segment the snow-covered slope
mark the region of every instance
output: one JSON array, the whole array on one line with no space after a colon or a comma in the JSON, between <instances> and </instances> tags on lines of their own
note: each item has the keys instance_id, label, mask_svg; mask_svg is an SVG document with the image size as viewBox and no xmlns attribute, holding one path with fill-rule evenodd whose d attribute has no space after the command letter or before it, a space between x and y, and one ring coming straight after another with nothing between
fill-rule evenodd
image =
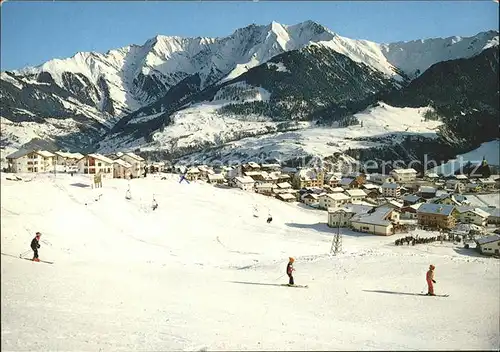
<instances>
[{"instance_id":1,"label":"snow-covered slope","mask_svg":"<svg viewBox=\"0 0 500 352\"><path fill-rule=\"evenodd\" d=\"M495 47L499 45L499 36L498 32L492 31L478 33L477 35L469 37L461 37L457 36L445 38L437 38L416 40L405 42L398 42L380 45L383 54L391 64L402 70L412 78L422 73L434 64L439 62L462 58L466 58L474 56L486 49L491 47Z\"/></svg>"},{"instance_id":2,"label":"snow-covered slope","mask_svg":"<svg viewBox=\"0 0 500 352\"><path fill-rule=\"evenodd\" d=\"M431 108L396 108L381 102L376 106L354 115L360 124L347 127L317 127L311 122L299 122L288 125L292 132L277 132L280 122L273 122L261 117L251 121L242 121L236 117L218 116L216 110L220 104L207 104L197 105L174 114L174 123L162 132L155 133L153 142L148 144L143 141L135 141L122 145L131 149L139 147L144 151L163 150L172 152L195 145L203 145L207 147L220 146L215 150L197 152L182 158L182 162L201 163L217 160L225 163L231 161L253 159L257 161L272 157L283 161L310 155L326 157L338 152L342 153L349 149L377 147L385 144L387 138L392 144L407 135L418 135L435 139L439 121L425 121L424 114ZM370 137L380 137L380 141L366 141ZM252 136L266 132L265 135L252 137ZM243 138L246 132L248 137Z\"/></svg>"},{"instance_id":3,"label":"snow-covered slope","mask_svg":"<svg viewBox=\"0 0 500 352\"><path fill-rule=\"evenodd\" d=\"M496 140L484 143L480 147L465 154L457 155L458 158L447 161L447 162L433 168L428 172L434 172L440 175L453 175L456 170L463 169L469 162L475 165L480 164L484 157L490 165L500 166L500 140Z\"/></svg>"},{"instance_id":4,"label":"snow-covered slope","mask_svg":"<svg viewBox=\"0 0 500 352\"><path fill-rule=\"evenodd\" d=\"M334 231L326 226L327 213L232 189L223 189L200 183L178 184L178 177L135 179L130 182L132 200L123 198L129 183L125 180L104 180L102 189L90 189L89 177L59 175L39 175L30 182L1 180L1 254L2 293L1 308L2 350L284 350L456 350L493 350L499 346L499 262L462 249L450 243L394 247L394 240L403 236L380 237L343 230L343 253L333 257L328 256ZM17 257L27 251L35 231L42 232L40 257L55 264L35 263ZM448 298L419 296L426 288L425 273L430 263L436 266L436 292L451 294ZM309 285L308 289L281 287L287 280L284 270L289 256L295 256L295 283ZM156 211L150 210L153 194L159 205ZM274 217L271 225L264 222L269 210ZM253 217L254 205L259 209L260 217ZM419 231L421 238L437 234Z\"/></svg>"}]
</instances>

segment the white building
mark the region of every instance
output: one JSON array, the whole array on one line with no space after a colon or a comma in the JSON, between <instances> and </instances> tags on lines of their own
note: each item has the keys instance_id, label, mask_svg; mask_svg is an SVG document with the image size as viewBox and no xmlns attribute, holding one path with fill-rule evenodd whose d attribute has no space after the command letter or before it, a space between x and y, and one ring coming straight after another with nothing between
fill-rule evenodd
<instances>
[{"instance_id":1,"label":"white building","mask_svg":"<svg viewBox=\"0 0 500 352\"><path fill-rule=\"evenodd\" d=\"M79 153L74 153L58 151L54 153L54 161L56 165L63 167L65 171L68 171L75 167L78 160L79 160L85 156Z\"/></svg>"},{"instance_id":2,"label":"white building","mask_svg":"<svg viewBox=\"0 0 500 352\"><path fill-rule=\"evenodd\" d=\"M351 218L351 226L356 231L386 236L394 234L394 224L399 223L399 213L395 209L387 207L378 207L374 211L364 214L358 214Z\"/></svg>"},{"instance_id":3,"label":"white building","mask_svg":"<svg viewBox=\"0 0 500 352\"><path fill-rule=\"evenodd\" d=\"M500 253L500 235L496 234L493 235L484 237L476 240L477 245L479 248L481 253L484 254L494 255L493 254L499 255Z\"/></svg>"},{"instance_id":4,"label":"white building","mask_svg":"<svg viewBox=\"0 0 500 352\"><path fill-rule=\"evenodd\" d=\"M247 176L243 176L239 177L235 177L234 179L235 186L245 191L253 191L254 189L255 182L251 177Z\"/></svg>"},{"instance_id":5,"label":"white building","mask_svg":"<svg viewBox=\"0 0 500 352\"><path fill-rule=\"evenodd\" d=\"M396 183L384 183L381 188L382 190L382 195L385 197L399 198L400 196L400 186Z\"/></svg>"},{"instance_id":6,"label":"white building","mask_svg":"<svg viewBox=\"0 0 500 352\"><path fill-rule=\"evenodd\" d=\"M394 178L396 182L405 183L416 181L417 171L412 168L407 168L409 169L395 169L391 171L391 174Z\"/></svg>"},{"instance_id":7,"label":"white building","mask_svg":"<svg viewBox=\"0 0 500 352\"><path fill-rule=\"evenodd\" d=\"M301 198L304 203L305 204L309 206L318 206L319 204L319 196L316 194L311 193L307 193L303 195L302 196Z\"/></svg>"},{"instance_id":8,"label":"white building","mask_svg":"<svg viewBox=\"0 0 500 352\"><path fill-rule=\"evenodd\" d=\"M113 168L113 160L108 158L103 155L96 153L86 155L77 162L76 165L79 173L88 174L100 174L106 177L112 178L114 169Z\"/></svg>"},{"instance_id":9,"label":"white building","mask_svg":"<svg viewBox=\"0 0 500 352\"><path fill-rule=\"evenodd\" d=\"M459 221L463 223L467 223L474 224L480 226L486 226L488 221L489 213L483 210L478 208L462 207L457 207L459 214Z\"/></svg>"},{"instance_id":10,"label":"white building","mask_svg":"<svg viewBox=\"0 0 500 352\"><path fill-rule=\"evenodd\" d=\"M27 173L50 172L54 170L54 159L55 155L47 151L37 150L27 150L21 149L5 157L9 164L8 168L10 172L19 173Z\"/></svg>"},{"instance_id":11,"label":"white building","mask_svg":"<svg viewBox=\"0 0 500 352\"><path fill-rule=\"evenodd\" d=\"M352 203L353 202L357 202L361 201L365 199L367 194L366 194L364 190L360 189L350 189L345 191L345 194L349 196Z\"/></svg>"},{"instance_id":12,"label":"white building","mask_svg":"<svg viewBox=\"0 0 500 352\"><path fill-rule=\"evenodd\" d=\"M131 173L132 165L121 159L115 159L117 160L113 160L113 178L120 178L124 179L128 177Z\"/></svg>"},{"instance_id":13,"label":"white building","mask_svg":"<svg viewBox=\"0 0 500 352\"><path fill-rule=\"evenodd\" d=\"M208 182L212 184L222 184L225 182L225 178L223 174L208 174L207 179L208 177Z\"/></svg>"},{"instance_id":14,"label":"white building","mask_svg":"<svg viewBox=\"0 0 500 352\"><path fill-rule=\"evenodd\" d=\"M144 173L144 168L146 164L145 159L131 152L127 152L118 157L131 165L131 174L134 178L138 178L142 176Z\"/></svg>"},{"instance_id":15,"label":"white building","mask_svg":"<svg viewBox=\"0 0 500 352\"><path fill-rule=\"evenodd\" d=\"M319 208L321 209L336 208L341 206L349 202L350 201L350 197L342 193L327 194L325 193L320 195L319 196Z\"/></svg>"},{"instance_id":16,"label":"white building","mask_svg":"<svg viewBox=\"0 0 500 352\"><path fill-rule=\"evenodd\" d=\"M390 175L380 174L369 174L369 180L374 183L379 184L389 183L393 183L395 182L395 178L394 177Z\"/></svg>"},{"instance_id":17,"label":"white building","mask_svg":"<svg viewBox=\"0 0 500 352\"><path fill-rule=\"evenodd\" d=\"M351 227L351 218L358 214L365 214L374 207L364 205L354 204L347 204L340 208L328 208L328 219L327 223L329 227Z\"/></svg>"}]
</instances>

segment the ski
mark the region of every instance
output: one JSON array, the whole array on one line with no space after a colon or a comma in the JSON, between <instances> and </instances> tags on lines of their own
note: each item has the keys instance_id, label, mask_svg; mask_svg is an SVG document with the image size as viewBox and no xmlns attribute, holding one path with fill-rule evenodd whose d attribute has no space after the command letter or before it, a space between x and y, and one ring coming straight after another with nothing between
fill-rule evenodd
<instances>
[{"instance_id":1,"label":"ski","mask_svg":"<svg viewBox=\"0 0 500 352\"><path fill-rule=\"evenodd\" d=\"M39 260L39 262L50 264L54 264L54 262L42 260ZM19 257L22 259L30 261L34 261L33 260L29 258Z\"/></svg>"},{"instance_id":2,"label":"ski","mask_svg":"<svg viewBox=\"0 0 500 352\"><path fill-rule=\"evenodd\" d=\"M433 296L435 297L449 297L449 294L437 294L435 295ZM424 294L419 294L422 296L427 296L432 297L432 295Z\"/></svg>"},{"instance_id":3,"label":"ski","mask_svg":"<svg viewBox=\"0 0 500 352\"><path fill-rule=\"evenodd\" d=\"M303 288L308 288L308 285L293 285L287 284L283 284L280 286L288 287Z\"/></svg>"}]
</instances>

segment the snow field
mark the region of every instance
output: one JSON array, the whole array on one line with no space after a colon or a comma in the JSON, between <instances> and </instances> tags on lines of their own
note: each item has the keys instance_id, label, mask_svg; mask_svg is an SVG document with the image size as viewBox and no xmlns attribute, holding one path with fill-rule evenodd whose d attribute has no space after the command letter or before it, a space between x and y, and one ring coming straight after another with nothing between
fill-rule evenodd
<instances>
[{"instance_id":1,"label":"snow field","mask_svg":"<svg viewBox=\"0 0 500 352\"><path fill-rule=\"evenodd\" d=\"M221 189L202 183L178 184L178 175L169 175L166 181L153 176L130 181L132 200L124 199L129 180L103 180L103 189L89 189L90 178L80 175L39 175L30 182L7 181L2 173L1 188L1 253L16 256L27 249L35 231L42 231L41 259L53 260L56 264L35 263L5 255L1 255L2 285L2 350L224 350L441 349L496 349L499 344L499 262L495 260L459 250L450 243L394 247L394 239L404 236L379 237L343 230L343 253L335 258L328 255L334 230L326 227L326 213L233 189ZM436 265L436 293L450 293L448 298L417 296L425 289L425 272L430 263ZM288 256L296 257L296 283L309 285L308 289L279 287L288 280L283 276ZM156 211L150 210L153 194L159 205ZM274 218L271 224L264 222L269 210ZM255 203L259 209L259 218L252 217ZM419 231L422 236L433 235Z\"/></svg>"}]
</instances>

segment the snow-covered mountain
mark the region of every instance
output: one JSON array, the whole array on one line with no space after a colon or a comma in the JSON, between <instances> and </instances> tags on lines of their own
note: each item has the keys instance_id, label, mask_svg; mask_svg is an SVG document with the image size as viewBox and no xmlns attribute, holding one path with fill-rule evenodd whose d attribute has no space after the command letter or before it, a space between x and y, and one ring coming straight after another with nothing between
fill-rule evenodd
<instances>
[{"instance_id":1,"label":"snow-covered mountain","mask_svg":"<svg viewBox=\"0 0 500 352\"><path fill-rule=\"evenodd\" d=\"M269 95L260 102L231 94L224 95L223 111L241 116L241 109L253 116L257 110L260 120L330 119L355 113L367 108L366 100L375 101L385 91L404 86L408 80L420 74L433 65L446 60L472 57L493 46L498 46L498 32L489 31L469 38L430 39L403 43L381 44L368 41L344 38L312 20L293 25L285 25L274 22L265 26L251 25L237 30L226 38L185 38L159 35L140 45L132 45L104 53L78 53L69 59L54 59L36 67L29 67L10 72L2 72L0 97L2 101L1 116L19 127L30 123L30 131L41 131L20 136L7 125L2 130L15 138L2 138L2 147L15 146L28 135L36 139L48 140L69 149L95 149L99 141L105 148L122 147L123 143L141 147L141 141L149 143L158 131L168 130L173 119L172 115L185 108L192 109L219 100L225 87L243 84L254 90L264 89ZM247 133L240 133L241 138L271 132L273 128L266 127ZM310 84L318 80L318 72L327 72L318 85ZM222 141L229 140L222 135L214 138ZM183 136L173 136L174 141Z\"/></svg>"}]
</instances>

